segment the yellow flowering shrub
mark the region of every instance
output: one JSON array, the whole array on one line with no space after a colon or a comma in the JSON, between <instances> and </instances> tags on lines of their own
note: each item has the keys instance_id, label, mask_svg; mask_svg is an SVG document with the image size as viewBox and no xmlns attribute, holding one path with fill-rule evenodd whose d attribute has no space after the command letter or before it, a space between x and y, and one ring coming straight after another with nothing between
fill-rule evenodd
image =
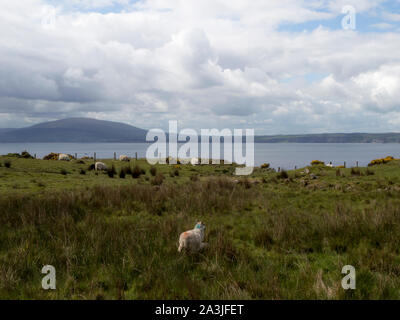
<instances>
[{"instance_id":1,"label":"yellow flowering shrub","mask_svg":"<svg viewBox=\"0 0 400 320\"><path fill-rule=\"evenodd\" d=\"M321 161L317 160L313 160L311 163L312 166L321 165L325 165L325 163Z\"/></svg>"}]
</instances>

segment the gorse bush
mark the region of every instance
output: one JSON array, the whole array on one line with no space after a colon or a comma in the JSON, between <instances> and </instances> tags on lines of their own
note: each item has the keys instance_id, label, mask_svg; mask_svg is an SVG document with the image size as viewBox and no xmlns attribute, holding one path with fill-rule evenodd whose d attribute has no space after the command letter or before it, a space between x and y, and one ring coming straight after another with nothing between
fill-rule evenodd
<instances>
[{"instance_id":1,"label":"gorse bush","mask_svg":"<svg viewBox=\"0 0 400 320\"><path fill-rule=\"evenodd\" d=\"M326 164L322 161L317 160L313 160L311 163L312 166L324 165Z\"/></svg>"},{"instance_id":2,"label":"gorse bush","mask_svg":"<svg viewBox=\"0 0 400 320\"><path fill-rule=\"evenodd\" d=\"M13 163L9 160L5 160L4 162L4 166L7 168L11 168L12 164Z\"/></svg>"},{"instance_id":3,"label":"gorse bush","mask_svg":"<svg viewBox=\"0 0 400 320\"><path fill-rule=\"evenodd\" d=\"M369 166L379 165L388 163L396 159L393 158L395 157L389 156L388 157L379 159L372 160L368 165Z\"/></svg>"},{"instance_id":4,"label":"gorse bush","mask_svg":"<svg viewBox=\"0 0 400 320\"><path fill-rule=\"evenodd\" d=\"M261 165L261 169L266 169L270 168L270 164L269 163L265 163Z\"/></svg>"}]
</instances>

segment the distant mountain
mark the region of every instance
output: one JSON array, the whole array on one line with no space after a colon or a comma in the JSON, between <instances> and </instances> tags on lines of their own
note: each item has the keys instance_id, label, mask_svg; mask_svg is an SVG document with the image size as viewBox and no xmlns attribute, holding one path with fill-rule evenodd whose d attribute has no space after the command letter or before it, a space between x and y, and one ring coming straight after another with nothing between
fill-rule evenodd
<instances>
[{"instance_id":1,"label":"distant mountain","mask_svg":"<svg viewBox=\"0 0 400 320\"><path fill-rule=\"evenodd\" d=\"M147 131L142 129L131 126L126 124L108 121L104 121L86 118L72 118L68 119L42 123L30 127L19 129L6 129L0 130L0 142L73 142L77 143L82 142L101 142L105 143L118 142L141 142L145 141Z\"/></svg>"},{"instance_id":2,"label":"distant mountain","mask_svg":"<svg viewBox=\"0 0 400 320\"><path fill-rule=\"evenodd\" d=\"M379 133L375 134L365 133L334 133L330 134L316 134L294 135L286 135L264 136L259 136L255 137L255 142L258 143L400 143L400 133Z\"/></svg>"},{"instance_id":3,"label":"distant mountain","mask_svg":"<svg viewBox=\"0 0 400 320\"><path fill-rule=\"evenodd\" d=\"M98 120L87 118L70 118L66 119L38 124L30 127L19 129L0 129L0 142L5 142L9 143L16 142L60 142L83 143L95 142L104 143L145 142L147 131L127 124L115 122ZM316 134L292 135L256 136L255 143L400 143L400 133L384 133L380 134L358 133L334 133L332 134Z\"/></svg>"}]
</instances>

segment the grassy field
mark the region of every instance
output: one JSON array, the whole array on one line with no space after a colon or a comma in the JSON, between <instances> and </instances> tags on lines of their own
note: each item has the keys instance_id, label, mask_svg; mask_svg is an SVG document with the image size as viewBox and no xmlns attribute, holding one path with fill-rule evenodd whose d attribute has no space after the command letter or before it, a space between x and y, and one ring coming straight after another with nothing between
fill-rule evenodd
<instances>
[{"instance_id":1,"label":"grassy field","mask_svg":"<svg viewBox=\"0 0 400 320\"><path fill-rule=\"evenodd\" d=\"M0 157L0 299L400 299L400 162L396 161L368 168L340 169L318 166L281 173L258 167L248 179L233 176L234 167L229 165L207 166L157 166L153 169L143 160L133 161L129 164L105 160L110 167L114 164L116 173L112 179L108 174L89 171L90 160L65 162ZM196 255L178 254L177 249L179 233L192 228L199 219L206 224L207 249ZM53 265L57 271L57 290L45 291L41 287L43 265ZM344 265L352 265L356 268L357 290L343 291L341 270ZM121 179L119 171L129 165L132 170L137 166L144 172L134 179L129 172Z\"/></svg>"}]
</instances>

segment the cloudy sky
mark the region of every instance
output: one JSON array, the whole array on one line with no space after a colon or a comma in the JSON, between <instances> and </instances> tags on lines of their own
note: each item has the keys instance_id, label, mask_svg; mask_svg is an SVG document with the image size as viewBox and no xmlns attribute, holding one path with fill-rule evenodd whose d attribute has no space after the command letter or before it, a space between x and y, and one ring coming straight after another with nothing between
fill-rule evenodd
<instances>
[{"instance_id":1,"label":"cloudy sky","mask_svg":"<svg viewBox=\"0 0 400 320\"><path fill-rule=\"evenodd\" d=\"M123 0L2 0L0 6L0 127L23 127L44 121L72 117L87 117L124 122L147 129L168 126L168 120L178 120L181 128L254 128L258 134L337 132L400 132L400 0L306 0L143 0L139 1ZM356 8L356 30L343 29L342 20L346 15L341 11L346 4Z\"/></svg>"}]
</instances>

